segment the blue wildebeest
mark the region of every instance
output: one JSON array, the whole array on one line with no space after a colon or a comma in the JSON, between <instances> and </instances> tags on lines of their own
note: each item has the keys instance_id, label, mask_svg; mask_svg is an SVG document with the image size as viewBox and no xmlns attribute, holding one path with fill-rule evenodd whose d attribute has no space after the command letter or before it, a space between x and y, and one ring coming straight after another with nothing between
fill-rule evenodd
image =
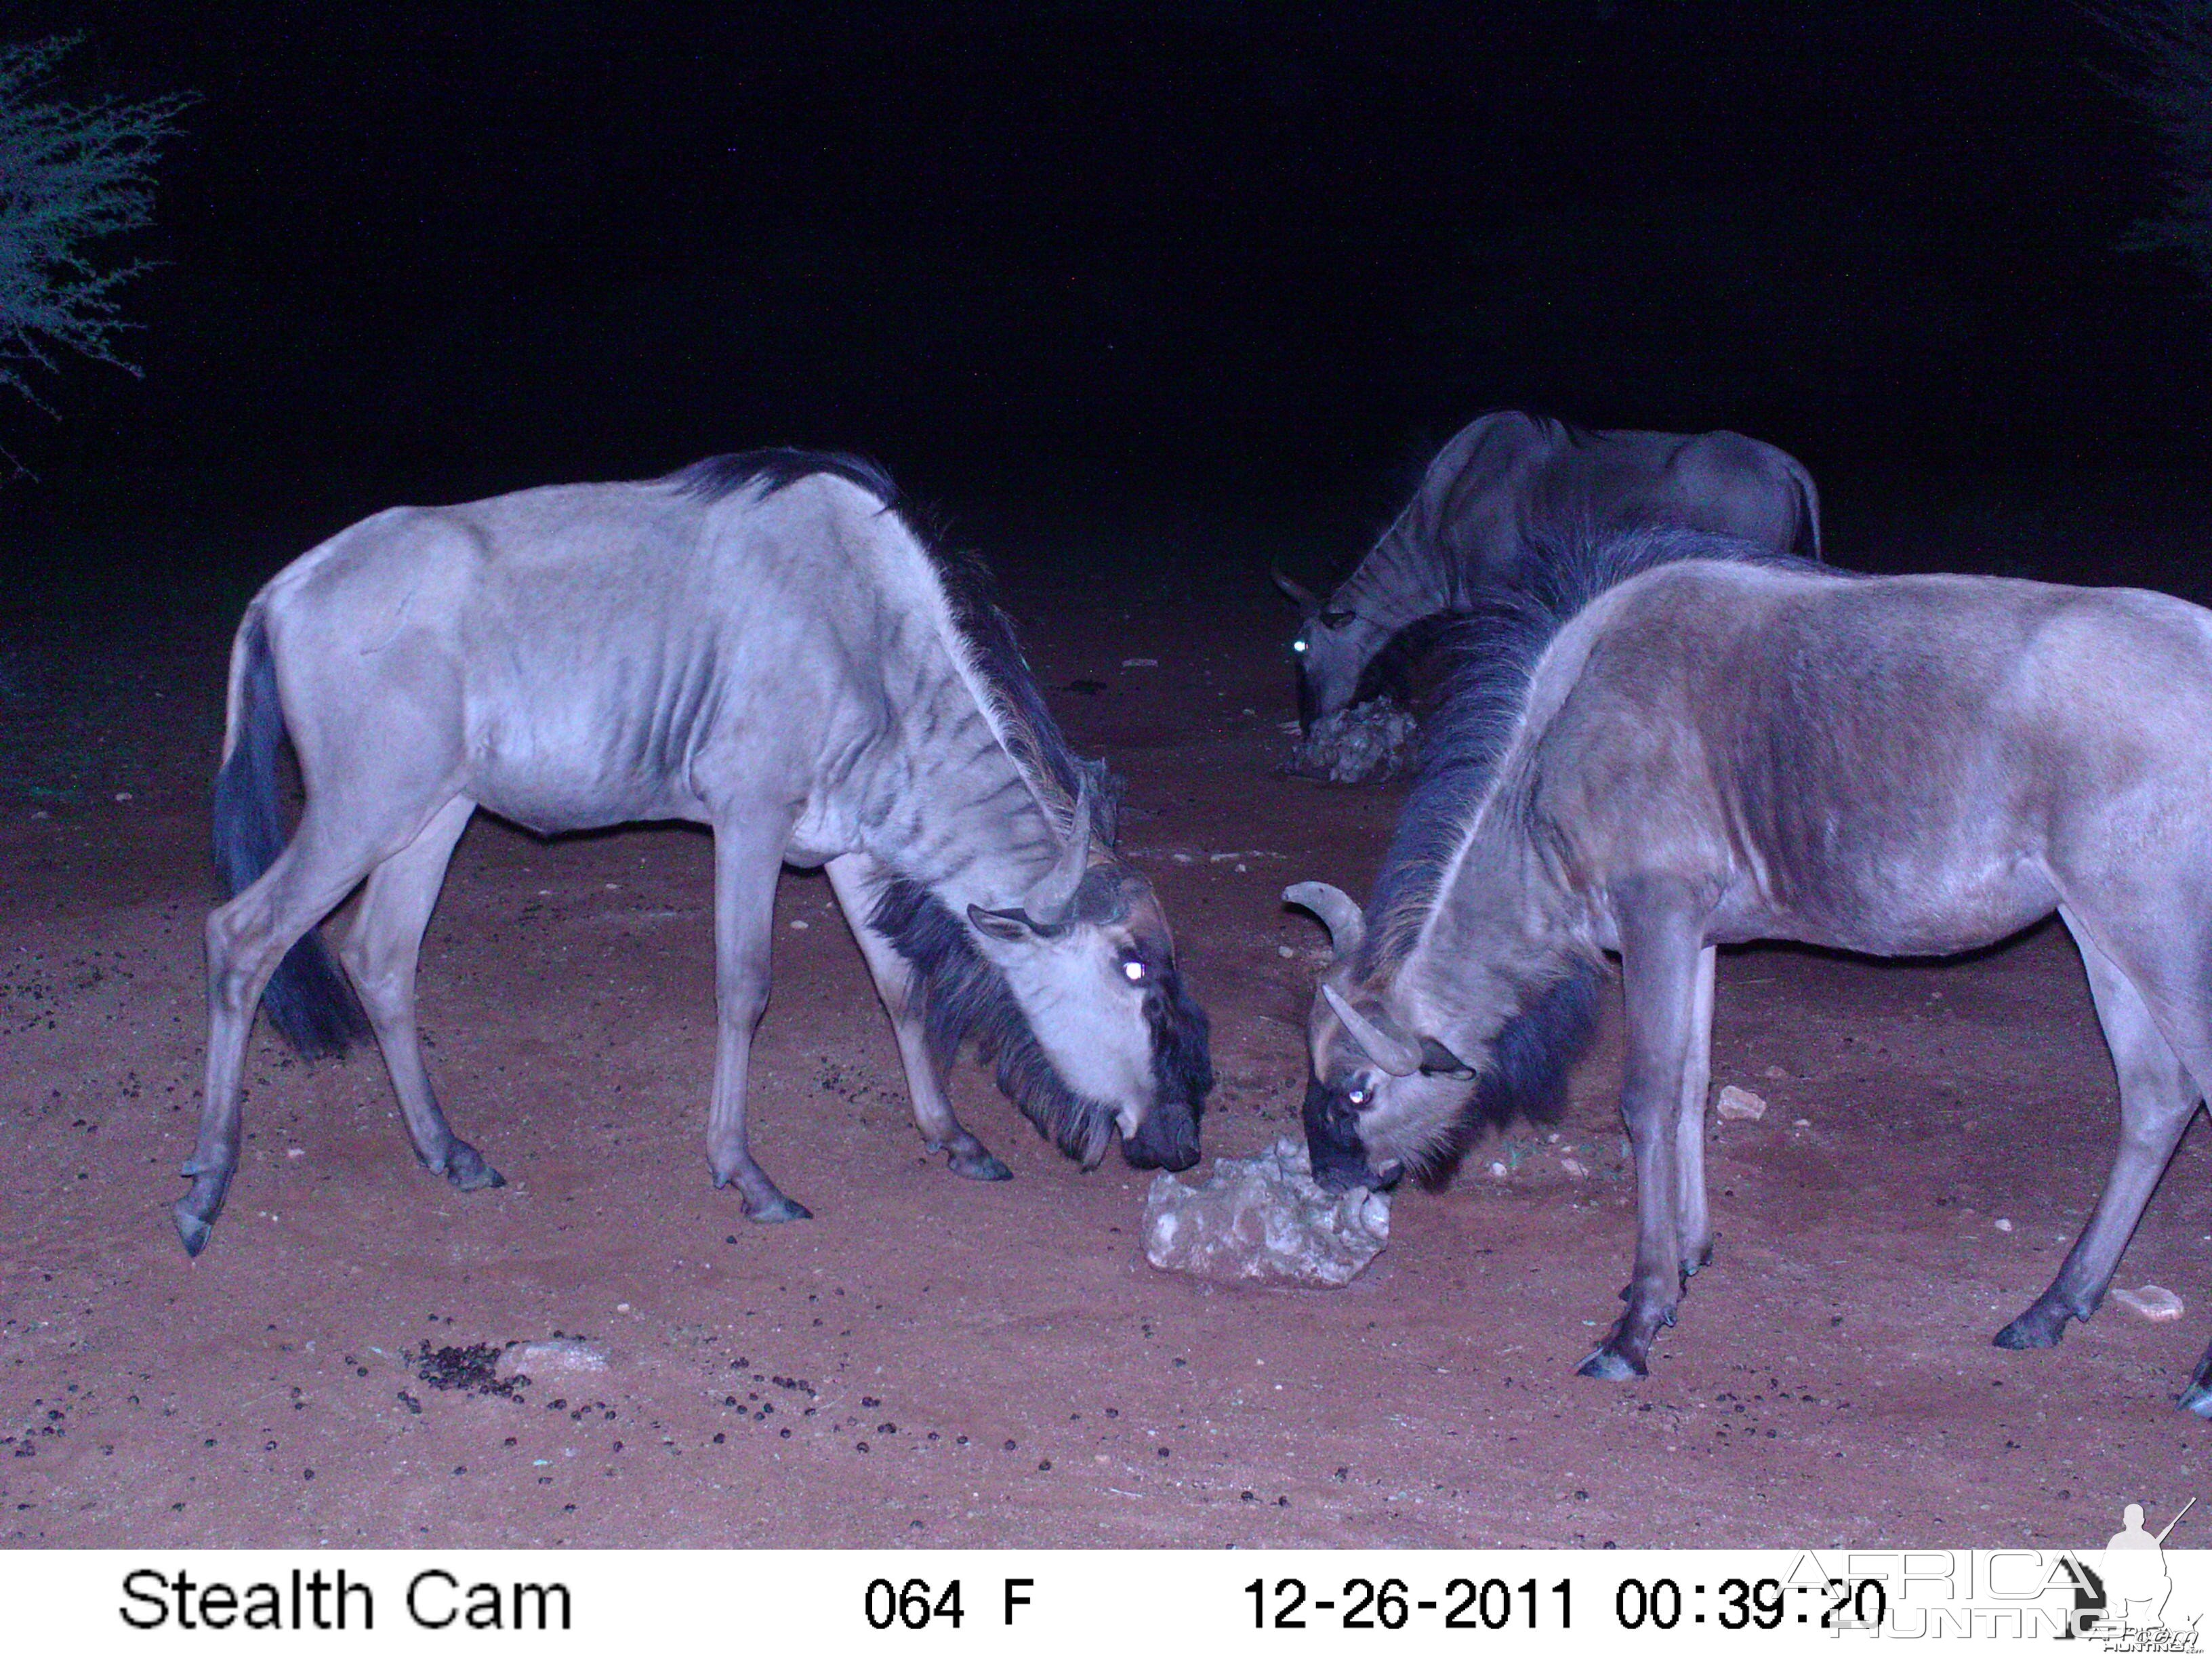
<instances>
[{"instance_id":1,"label":"blue wildebeest","mask_svg":"<svg viewBox=\"0 0 2212 1659\"><path fill-rule=\"evenodd\" d=\"M1423 618L1468 610L1489 589L1519 581L1532 552L1587 531L1668 526L1735 538L1775 553L1820 557L1818 492L1807 469L1778 447L1725 430L1692 434L1585 429L1511 410L1479 416L1443 447L1399 516L1352 572L1324 601L1278 573L1276 582L1303 613L1294 645L1301 723L1305 728L1355 701L1364 674L1390 640Z\"/></svg>"},{"instance_id":2,"label":"blue wildebeest","mask_svg":"<svg viewBox=\"0 0 2212 1659\"><path fill-rule=\"evenodd\" d=\"M1206 1018L1182 985L1168 924L1146 880L1113 854L1112 799L1103 768L1074 757L1049 714L977 562L931 550L895 510L889 479L851 458L770 450L706 460L661 480L532 490L454 507L390 510L346 530L282 570L250 604L232 652L227 740L215 796L215 850L226 894L207 924L211 1027L202 1127L175 1218L188 1251L204 1247L237 1163L242 1053L264 987L274 1024L310 1054L374 1031L420 1160L464 1190L501 1184L499 1174L447 1127L423 1067L413 1015L418 946L456 841L478 805L544 834L647 819L689 819L713 829L719 1042L707 1143L716 1185L735 1183L753 1220L804 1218L750 1155L745 1118L748 1053L768 996L773 902L781 864L824 867L892 1019L920 1130L961 1175L1003 1180L1007 1170L954 1116L942 1077L963 1040L973 1037L1007 1094L1066 1154L1095 1164L1118 1129L1129 1163L1182 1170L1196 1161L1199 1114L1212 1083ZM306 804L288 842L280 812L278 755L288 738L299 763ZM335 969L313 929L358 884Z\"/></svg>"},{"instance_id":3,"label":"blue wildebeest","mask_svg":"<svg viewBox=\"0 0 2212 1659\"><path fill-rule=\"evenodd\" d=\"M2049 1288L1996 1339L2004 1347L2049 1346L2098 1307L2153 1188L2212 1076L2212 613L2160 594L1962 576L1851 577L1685 532L1642 532L1562 550L1540 590L1474 618L1367 917L1338 890L1309 883L1285 895L1325 920L1337 951L1311 1009L1306 1127L1317 1175L1334 1187L1379 1183L1448 1161L1470 1112L1497 1116L1559 1085L1603 952L1620 954L1628 1033L1621 1106L1632 1143L1639 1218L1628 1305L1581 1371L1611 1379L1644 1373L1648 1349L1712 1248L1702 1158L1717 945L1776 939L1883 956L1948 954L1993 943L2057 910L2078 945L2121 1088L2120 1148L2095 1212ZM2212 1352L2182 1402L2212 1417Z\"/></svg>"}]
</instances>

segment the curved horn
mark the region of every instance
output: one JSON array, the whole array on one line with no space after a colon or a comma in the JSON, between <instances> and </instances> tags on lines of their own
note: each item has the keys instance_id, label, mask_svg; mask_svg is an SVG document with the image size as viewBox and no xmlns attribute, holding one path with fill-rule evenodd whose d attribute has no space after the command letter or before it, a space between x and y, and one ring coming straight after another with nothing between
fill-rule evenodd
<instances>
[{"instance_id":1,"label":"curved horn","mask_svg":"<svg viewBox=\"0 0 2212 1659\"><path fill-rule=\"evenodd\" d=\"M1058 866L1029 893L1025 906L1032 915L1053 923L1061 921L1087 869L1092 838L1093 809L1092 784L1087 776L1079 784L1070 833Z\"/></svg>"},{"instance_id":2,"label":"curved horn","mask_svg":"<svg viewBox=\"0 0 2212 1659\"><path fill-rule=\"evenodd\" d=\"M1270 575L1275 586L1306 617L1310 617L1319 611L1322 603L1316 595L1285 574L1278 568L1271 568Z\"/></svg>"},{"instance_id":3,"label":"curved horn","mask_svg":"<svg viewBox=\"0 0 2212 1659\"><path fill-rule=\"evenodd\" d=\"M1281 896L1285 902L1305 908L1320 919L1329 931L1335 958L1340 962L1357 954L1364 940L1364 919L1361 908L1340 890L1324 883L1302 882L1285 889Z\"/></svg>"},{"instance_id":4,"label":"curved horn","mask_svg":"<svg viewBox=\"0 0 2212 1659\"><path fill-rule=\"evenodd\" d=\"M1358 1012L1331 985L1322 985L1322 995L1357 1043L1383 1070L1396 1077L1412 1076L1421 1068L1422 1053L1416 1046L1387 1032Z\"/></svg>"}]
</instances>

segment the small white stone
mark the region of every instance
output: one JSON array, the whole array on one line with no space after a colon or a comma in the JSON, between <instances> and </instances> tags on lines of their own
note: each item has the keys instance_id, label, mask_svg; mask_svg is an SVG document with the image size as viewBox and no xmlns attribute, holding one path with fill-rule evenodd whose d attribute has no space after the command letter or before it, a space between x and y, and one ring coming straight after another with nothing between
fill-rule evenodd
<instances>
[{"instance_id":1,"label":"small white stone","mask_svg":"<svg viewBox=\"0 0 2212 1659\"><path fill-rule=\"evenodd\" d=\"M1993 1224L1996 1230L2002 1232L2009 1233L2014 1230L2013 1223L2008 1218L1998 1218L1994 1220Z\"/></svg>"},{"instance_id":2,"label":"small white stone","mask_svg":"<svg viewBox=\"0 0 2212 1659\"><path fill-rule=\"evenodd\" d=\"M1784 1069L1778 1065L1771 1065L1765 1068L1764 1076L1769 1080L1782 1080L1789 1075Z\"/></svg>"},{"instance_id":3,"label":"small white stone","mask_svg":"<svg viewBox=\"0 0 2212 1659\"><path fill-rule=\"evenodd\" d=\"M609 1367L605 1352L577 1338L560 1338L508 1344L495 1365L495 1374L504 1377L520 1374L532 1375L562 1372L605 1372Z\"/></svg>"},{"instance_id":4,"label":"small white stone","mask_svg":"<svg viewBox=\"0 0 2212 1659\"><path fill-rule=\"evenodd\" d=\"M1158 659L1150 658L1132 658L1123 659L1121 665L1124 669L1135 668L1153 668L1158 666Z\"/></svg>"},{"instance_id":5,"label":"small white stone","mask_svg":"<svg viewBox=\"0 0 2212 1659\"><path fill-rule=\"evenodd\" d=\"M1563 1158L1561 1161L1562 1169L1571 1177L1581 1178L1586 1172L1584 1168L1577 1159L1571 1158Z\"/></svg>"},{"instance_id":6,"label":"small white stone","mask_svg":"<svg viewBox=\"0 0 2212 1659\"><path fill-rule=\"evenodd\" d=\"M625 1302L617 1304L615 1311L618 1313L628 1313L631 1311L631 1304Z\"/></svg>"},{"instance_id":7,"label":"small white stone","mask_svg":"<svg viewBox=\"0 0 2212 1659\"><path fill-rule=\"evenodd\" d=\"M1793 1121L1793 1127L1798 1128L1808 1128L1812 1127L1811 1120L1804 1118L1799 1118Z\"/></svg>"},{"instance_id":8,"label":"small white stone","mask_svg":"<svg viewBox=\"0 0 2212 1659\"><path fill-rule=\"evenodd\" d=\"M1501 1161L1492 1161L1489 1166L1489 1172L1494 1179L1505 1179L1509 1173L1506 1164Z\"/></svg>"},{"instance_id":9,"label":"small white stone","mask_svg":"<svg viewBox=\"0 0 2212 1659\"><path fill-rule=\"evenodd\" d=\"M2184 1301L2177 1293L2154 1284L2146 1284L2132 1291L2118 1287L2110 1292L2112 1299L2148 1320L2155 1322L2166 1322L2181 1319L2185 1310Z\"/></svg>"},{"instance_id":10,"label":"small white stone","mask_svg":"<svg viewBox=\"0 0 2212 1659\"><path fill-rule=\"evenodd\" d=\"M135 798L131 792L116 792L112 798L116 803L131 803Z\"/></svg>"},{"instance_id":11,"label":"small white stone","mask_svg":"<svg viewBox=\"0 0 2212 1659\"><path fill-rule=\"evenodd\" d=\"M285 1155L288 1159L299 1159L305 1156L304 1149L298 1147L288 1147Z\"/></svg>"},{"instance_id":12,"label":"small white stone","mask_svg":"<svg viewBox=\"0 0 2212 1659\"><path fill-rule=\"evenodd\" d=\"M1721 1088L1716 1105L1717 1115L1724 1119L1741 1121L1761 1119L1767 1110L1767 1102L1761 1097L1732 1084Z\"/></svg>"},{"instance_id":13,"label":"small white stone","mask_svg":"<svg viewBox=\"0 0 2212 1659\"><path fill-rule=\"evenodd\" d=\"M805 931L809 929L811 924L803 919L794 919L789 925L791 929L794 931Z\"/></svg>"},{"instance_id":14,"label":"small white stone","mask_svg":"<svg viewBox=\"0 0 2212 1659\"><path fill-rule=\"evenodd\" d=\"M1293 947L1285 945L1277 946L1279 955L1285 959L1293 959L1297 953Z\"/></svg>"}]
</instances>

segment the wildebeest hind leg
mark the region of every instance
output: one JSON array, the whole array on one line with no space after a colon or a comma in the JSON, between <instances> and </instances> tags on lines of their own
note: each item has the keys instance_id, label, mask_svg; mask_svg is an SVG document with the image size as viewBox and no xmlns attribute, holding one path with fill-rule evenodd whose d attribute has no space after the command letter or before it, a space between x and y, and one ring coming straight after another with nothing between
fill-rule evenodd
<instances>
[{"instance_id":1,"label":"wildebeest hind leg","mask_svg":"<svg viewBox=\"0 0 2212 1659\"><path fill-rule=\"evenodd\" d=\"M373 870L339 953L375 1031L416 1156L425 1167L464 1191L504 1186L504 1178L469 1144L454 1135L438 1103L421 1054L416 1021L416 981L421 942L455 845L475 808L472 800L459 797L440 810L411 843Z\"/></svg>"},{"instance_id":2,"label":"wildebeest hind leg","mask_svg":"<svg viewBox=\"0 0 2212 1659\"><path fill-rule=\"evenodd\" d=\"M749 1218L763 1224L807 1218L811 1212L784 1195L750 1153L746 1121L750 1045L768 1000L775 888L791 823L757 813L725 819L715 825L718 1049L708 1137L710 1165L717 1188L738 1185Z\"/></svg>"},{"instance_id":3,"label":"wildebeest hind leg","mask_svg":"<svg viewBox=\"0 0 2212 1659\"><path fill-rule=\"evenodd\" d=\"M196 1149L182 1171L193 1183L186 1196L172 1207L174 1222L187 1253L196 1256L205 1246L236 1168L240 1142L241 1077L245 1051L256 1009L272 974L290 948L337 905L376 860L379 850L362 841L355 824L332 831L330 814L319 814L311 802L290 843L259 878L210 915L205 930L210 1024L202 1116Z\"/></svg>"},{"instance_id":4,"label":"wildebeest hind leg","mask_svg":"<svg viewBox=\"0 0 2212 1659\"><path fill-rule=\"evenodd\" d=\"M2115 1159L2094 1212L2051 1283L2035 1302L1994 1337L1995 1345L2010 1349L2049 1347L2060 1341L2069 1319L2087 1320L2098 1308L2151 1194L2196 1107L2198 1093L2135 984L2092 939L2071 909L2061 910L2082 955L2097 1012L2115 1065L2121 1097L2120 1137Z\"/></svg>"},{"instance_id":5,"label":"wildebeest hind leg","mask_svg":"<svg viewBox=\"0 0 2212 1659\"><path fill-rule=\"evenodd\" d=\"M1579 1374L1611 1381L1645 1374L1649 1348L1660 1329L1674 1323L1684 1257L1676 1209L1679 1194L1674 1163L1703 944L1695 915L1687 904L1658 884L1641 884L1613 896L1620 932L1627 1032L1622 1109L1633 1148L1638 1184L1638 1242L1626 1308L1603 1344L1578 1367Z\"/></svg>"},{"instance_id":6,"label":"wildebeest hind leg","mask_svg":"<svg viewBox=\"0 0 2212 1659\"><path fill-rule=\"evenodd\" d=\"M968 1178L993 1182L1012 1179L1012 1171L958 1121L946 1096L937 1057L931 1050L923 1021L913 1008L913 969L888 939L869 925L878 866L865 854L850 854L832 860L825 866L840 905L869 965L882 1000L894 1028L916 1124L929 1151L945 1151L951 1170Z\"/></svg>"}]
</instances>

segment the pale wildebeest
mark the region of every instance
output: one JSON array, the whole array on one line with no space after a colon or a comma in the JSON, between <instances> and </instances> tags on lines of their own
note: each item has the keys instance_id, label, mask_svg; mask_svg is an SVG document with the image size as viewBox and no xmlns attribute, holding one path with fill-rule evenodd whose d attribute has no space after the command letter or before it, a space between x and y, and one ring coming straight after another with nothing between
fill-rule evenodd
<instances>
[{"instance_id":1,"label":"pale wildebeest","mask_svg":"<svg viewBox=\"0 0 2212 1659\"><path fill-rule=\"evenodd\" d=\"M1800 462L1776 447L1725 430L1694 434L1585 429L1513 410L1484 414L1454 436L1434 458L1407 506L1353 571L1324 601L1278 572L1275 581L1302 612L1293 647L1302 727L1354 702L1370 665L1392 639L1423 618L1469 610L1491 589L1519 582L1529 559L1585 532L1666 526L1736 538L1773 553L1820 558L1818 495L1811 476Z\"/></svg>"},{"instance_id":2,"label":"pale wildebeest","mask_svg":"<svg viewBox=\"0 0 2212 1659\"><path fill-rule=\"evenodd\" d=\"M1146 878L1113 854L1112 798L1103 767L1077 760L1052 720L978 563L930 550L897 513L888 478L848 458L771 450L707 460L659 481L536 489L450 508L390 510L343 532L281 571L250 604L232 651L227 740L215 796L215 850L227 894L206 927L211 1023L203 1121L175 1219L188 1251L204 1247L237 1163L242 1053L265 985L273 1022L305 1052L325 1051L373 1029L422 1163L465 1190L502 1180L447 1123L423 1067L413 1014L418 947L456 841L478 805L542 834L656 818L702 822L713 830L719 1042L708 1134L708 1166L757 1222L804 1218L750 1154L745 1114L749 1048L769 994L773 903L781 864L825 868L892 1019L921 1133L963 1176L1003 1180L1008 1171L953 1115L943 1074L965 1038L995 1064L1000 1085L1066 1155L1096 1164L1117 1130L1131 1164L1183 1170L1197 1161L1199 1115L1212 1083L1206 1018L1182 987L1167 921ZM277 758L288 737L298 760L306 804L288 844L280 816ZM313 930L359 885L338 948L342 981Z\"/></svg>"},{"instance_id":3,"label":"pale wildebeest","mask_svg":"<svg viewBox=\"0 0 2212 1659\"><path fill-rule=\"evenodd\" d=\"M2004 1347L2049 1346L2098 1307L2150 1194L2212 1076L2212 613L2165 595L1962 576L1852 577L1683 532L1643 532L1563 550L1541 590L1462 624L1467 653L1431 726L1429 754L1378 882L1371 920L1337 889L1309 883L1285 895L1325 920L1338 952L1312 1004L1306 1125L1316 1174L1331 1186L1373 1185L1448 1159L1469 1109L1498 1116L1557 1079L1588 1008L1588 974L1606 951L1620 954L1628 1033L1621 1106L1633 1146L1639 1217L1628 1305L1581 1371L1603 1379L1634 1376L1712 1246L1702 1156L1717 945L1778 939L1880 956L1952 954L2000 940L2057 909L2078 945L2120 1085L2121 1145L2096 1210L2049 1288L1996 1339ZM2212 1352L2182 1402L2212 1418Z\"/></svg>"}]
</instances>

